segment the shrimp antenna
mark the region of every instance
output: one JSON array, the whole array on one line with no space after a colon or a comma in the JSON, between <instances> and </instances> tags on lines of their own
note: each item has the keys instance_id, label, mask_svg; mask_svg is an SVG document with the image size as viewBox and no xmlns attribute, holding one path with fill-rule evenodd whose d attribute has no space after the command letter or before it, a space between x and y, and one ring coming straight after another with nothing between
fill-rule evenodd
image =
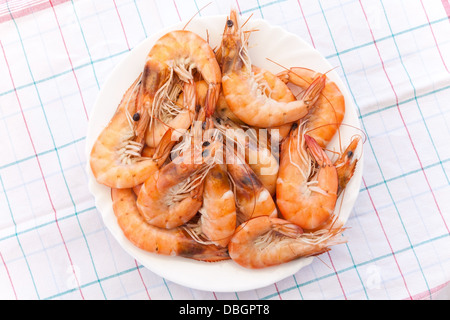
<instances>
[{"instance_id":1,"label":"shrimp antenna","mask_svg":"<svg viewBox=\"0 0 450 320\"><path fill-rule=\"evenodd\" d=\"M346 126L356 130L360 132L361 134L359 135L355 134L352 136L358 136L362 137L363 145L367 140L367 134L362 129L350 124L344 123L327 123L307 130L305 133L308 134L323 127L330 126Z\"/></svg>"},{"instance_id":2,"label":"shrimp antenna","mask_svg":"<svg viewBox=\"0 0 450 320\"><path fill-rule=\"evenodd\" d=\"M276 62L273 60L269 58L266 58L267 60L279 66L287 71L291 70L290 69L284 66L277 62Z\"/></svg>"},{"instance_id":3,"label":"shrimp antenna","mask_svg":"<svg viewBox=\"0 0 450 320\"><path fill-rule=\"evenodd\" d=\"M204 9L212 3L213 2L210 2L204 6L196 12L197 13L193 15L183 28L182 30L186 30L185 29L196 16Z\"/></svg>"},{"instance_id":4,"label":"shrimp antenna","mask_svg":"<svg viewBox=\"0 0 450 320\"><path fill-rule=\"evenodd\" d=\"M254 13L253 12L241 26L241 28L245 26L252 17Z\"/></svg>"}]
</instances>

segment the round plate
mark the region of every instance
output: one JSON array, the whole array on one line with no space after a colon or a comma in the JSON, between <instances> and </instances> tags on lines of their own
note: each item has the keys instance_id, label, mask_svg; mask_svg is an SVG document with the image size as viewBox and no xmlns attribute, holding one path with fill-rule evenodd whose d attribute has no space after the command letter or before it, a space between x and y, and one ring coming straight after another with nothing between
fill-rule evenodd
<instances>
[{"instance_id":1,"label":"round plate","mask_svg":"<svg viewBox=\"0 0 450 320\"><path fill-rule=\"evenodd\" d=\"M107 227L123 248L134 258L154 273L168 280L193 289L220 292L235 292L256 289L269 285L294 274L304 267L312 263L313 257L299 259L277 266L255 270L246 269L230 260L213 263L202 262L180 257L164 256L144 251L136 247L125 238L117 223L112 207L110 188L97 183L88 164L89 189L95 198L95 203ZM250 35L249 50L253 64L275 73L283 71L281 67L267 59L270 59L285 67L302 66L321 72L327 72L333 68L321 54L297 36L287 32L279 27L273 26L262 20L251 19L244 28L257 30ZM88 159L93 144L114 113L125 91L143 70L146 56L153 45L161 36L170 31L183 28L187 22L183 22L161 31L145 40L128 53L114 69L100 91L91 115L86 140L86 150ZM227 15L197 18L190 22L186 29L195 32L206 40L208 36L212 49L220 43L227 17ZM360 127L355 108L346 88L336 73L332 71L326 75L337 84L343 92L346 103L346 113L343 122L352 126L341 126L341 139L345 145L355 133L355 129ZM359 192L362 176L362 159L360 159L354 176L348 185L344 194L338 201L337 208L340 208L340 220L346 222ZM330 144L338 149L338 144L335 138Z\"/></svg>"}]
</instances>

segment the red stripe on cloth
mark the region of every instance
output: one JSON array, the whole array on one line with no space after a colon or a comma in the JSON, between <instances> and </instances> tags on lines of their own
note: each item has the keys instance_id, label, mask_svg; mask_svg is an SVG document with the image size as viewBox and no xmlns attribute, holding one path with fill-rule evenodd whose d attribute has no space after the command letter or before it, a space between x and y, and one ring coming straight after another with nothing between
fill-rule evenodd
<instances>
[{"instance_id":1,"label":"red stripe on cloth","mask_svg":"<svg viewBox=\"0 0 450 320\"><path fill-rule=\"evenodd\" d=\"M425 300L432 299L433 295L437 293L441 290L449 285L450 285L450 282L447 282L443 284L431 289L413 296L413 300Z\"/></svg>"},{"instance_id":2,"label":"red stripe on cloth","mask_svg":"<svg viewBox=\"0 0 450 320\"><path fill-rule=\"evenodd\" d=\"M447 16L449 19L450 21L450 0L442 0L442 4L446 12Z\"/></svg>"},{"instance_id":3,"label":"red stripe on cloth","mask_svg":"<svg viewBox=\"0 0 450 320\"><path fill-rule=\"evenodd\" d=\"M173 0L173 3L175 7L176 11L180 21L182 20L182 19L177 6L175 0Z\"/></svg>"},{"instance_id":4,"label":"red stripe on cloth","mask_svg":"<svg viewBox=\"0 0 450 320\"><path fill-rule=\"evenodd\" d=\"M347 297L338 273L332 259L331 260L331 256L329 252L327 252L327 254L330 260L331 265L333 269L338 282L342 292L345 300L347 300Z\"/></svg>"},{"instance_id":5,"label":"red stripe on cloth","mask_svg":"<svg viewBox=\"0 0 450 320\"><path fill-rule=\"evenodd\" d=\"M12 281L11 277L9 273L9 271L2 255L0 251L0 257L4 266L5 269L10 283L16 300L18 300L17 294L16 293L15 288Z\"/></svg>"},{"instance_id":6,"label":"red stripe on cloth","mask_svg":"<svg viewBox=\"0 0 450 320\"><path fill-rule=\"evenodd\" d=\"M115 9L117 13L121 26L125 39L129 52L131 49L125 30L121 17L119 12L115 1L113 1L114 3Z\"/></svg>"},{"instance_id":7,"label":"red stripe on cloth","mask_svg":"<svg viewBox=\"0 0 450 320\"><path fill-rule=\"evenodd\" d=\"M25 4L19 7L13 7L13 1L9 0L3 0L0 4L0 23L23 17L28 15L48 8L52 6L59 5L70 0L60 0L46 1L42 0L40 1L32 0Z\"/></svg>"},{"instance_id":8,"label":"red stripe on cloth","mask_svg":"<svg viewBox=\"0 0 450 320\"><path fill-rule=\"evenodd\" d=\"M24 123L35 157L38 165L39 169L45 188L52 210L54 213L54 217L56 225L64 246L67 255L72 269L73 274L77 283L78 289L83 300L84 296L82 292L81 287L79 283L77 275L74 269L74 265L67 246L61 231L58 220L57 216L57 212L50 194L48 187L38 154L28 126L28 123L25 117L22 106L12 75L11 71L2 42L0 40L0 46L3 53L6 65L7 66L11 82L13 86L16 97Z\"/></svg>"},{"instance_id":9,"label":"red stripe on cloth","mask_svg":"<svg viewBox=\"0 0 450 320\"><path fill-rule=\"evenodd\" d=\"M430 27L431 32L437 49L443 64L447 72L450 73L450 72L446 65L441 52L435 36L433 29L431 24L427 13L423 3L422 0L421 0L421 4L425 14L427 20ZM448 16L448 11L447 14ZM448 5L448 2L447 3Z\"/></svg>"},{"instance_id":10,"label":"red stripe on cloth","mask_svg":"<svg viewBox=\"0 0 450 320\"><path fill-rule=\"evenodd\" d=\"M237 9L238 9L240 16L242 13L242 12L240 8L240 6L238 0L236 0Z\"/></svg>"},{"instance_id":11,"label":"red stripe on cloth","mask_svg":"<svg viewBox=\"0 0 450 320\"><path fill-rule=\"evenodd\" d=\"M302 7L300 3L300 0L297 0L299 6L301 11L302 17L303 15L303 21L304 19L307 29L307 30L309 34L313 47L316 48L314 41L312 37L312 35L310 31L309 26L306 20L306 18L303 11Z\"/></svg>"},{"instance_id":12,"label":"red stripe on cloth","mask_svg":"<svg viewBox=\"0 0 450 320\"><path fill-rule=\"evenodd\" d=\"M151 300L151 298L149 294L148 290L141 273L138 265L138 263L135 259L136 268L138 269L136 269L140 277L149 300Z\"/></svg>"}]
</instances>

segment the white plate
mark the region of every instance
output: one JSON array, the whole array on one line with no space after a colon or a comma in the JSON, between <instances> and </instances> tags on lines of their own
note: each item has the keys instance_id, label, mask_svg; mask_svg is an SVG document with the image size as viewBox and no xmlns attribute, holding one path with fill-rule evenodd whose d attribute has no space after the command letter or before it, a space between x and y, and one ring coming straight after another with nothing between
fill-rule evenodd
<instances>
[{"instance_id":1,"label":"white plate","mask_svg":"<svg viewBox=\"0 0 450 320\"><path fill-rule=\"evenodd\" d=\"M124 249L133 257L151 271L168 280L193 289L220 292L235 292L255 289L270 285L295 273L313 262L314 257L299 259L282 265L259 270L246 269L229 260L215 263L207 263L179 257L169 257L146 252L136 247L125 238L117 223L112 207L110 188L97 183L88 164L89 190L94 195L96 205L102 216L106 226ZM310 68L322 72L330 71L332 67L321 54L297 36L287 32L279 27L273 26L262 20L251 19L245 27L259 29L250 36L250 54L253 64L276 73L284 70L266 58L268 58L286 67L299 66ZM138 76L143 68L146 56L153 45L160 37L169 31L183 28L187 22L183 22L153 35L134 48L113 70L100 92L91 114L86 141L87 158L97 137L110 120L125 91ZM190 22L187 29L195 32L206 39L208 30L210 45L214 48L220 41L227 17L223 15L197 18ZM362 158L356 169L355 175L348 185L341 206L340 218L344 223L349 215L359 192L362 176ZM360 127L355 108L346 88L336 73L332 71L327 74L341 89L346 101L346 112L343 122L358 128ZM341 132L342 141L348 143L355 130L343 125Z\"/></svg>"}]
</instances>

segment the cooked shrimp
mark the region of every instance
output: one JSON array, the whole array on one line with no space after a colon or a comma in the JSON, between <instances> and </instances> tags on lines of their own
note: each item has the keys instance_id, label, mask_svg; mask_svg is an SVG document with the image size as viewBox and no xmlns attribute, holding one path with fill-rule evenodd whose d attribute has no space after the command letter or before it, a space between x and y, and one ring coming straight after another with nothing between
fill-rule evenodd
<instances>
[{"instance_id":1,"label":"cooked shrimp","mask_svg":"<svg viewBox=\"0 0 450 320\"><path fill-rule=\"evenodd\" d=\"M139 212L136 203L136 197L131 189L112 189L111 193L113 205L113 210L117 219L118 224L127 239L137 247L146 251L162 255L177 256L198 260L211 262L225 260L229 259L228 253L224 250L214 245L206 245L200 244L195 241L181 228L177 228L169 230L155 227L147 223Z\"/></svg>"},{"instance_id":2,"label":"cooked shrimp","mask_svg":"<svg viewBox=\"0 0 450 320\"><path fill-rule=\"evenodd\" d=\"M336 83L332 81L325 75L310 69L298 67L294 67L278 74L278 77L287 83L292 84L303 90L308 90L309 86L319 77L326 77L325 85L316 102L305 119L308 119L307 130L307 134L315 139L321 147L326 147L338 130L343 120L345 113L345 100L343 95Z\"/></svg>"},{"instance_id":3,"label":"cooked shrimp","mask_svg":"<svg viewBox=\"0 0 450 320\"><path fill-rule=\"evenodd\" d=\"M261 89L262 87L267 95L274 99L281 102L291 102L296 100L296 98L292 93L288 86L281 80L275 75L263 69L256 66L252 65L252 70L255 79L258 83ZM240 125L244 124L231 110L227 103L222 91L221 91L217 105L216 112L219 117L224 120L228 119Z\"/></svg>"},{"instance_id":4,"label":"cooked shrimp","mask_svg":"<svg viewBox=\"0 0 450 320\"><path fill-rule=\"evenodd\" d=\"M229 119L223 120L219 119L215 119L214 122L216 128L220 130L227 139L227 144L233 145L241 157L244 158L251 169L256 174L263 185L269 192L271 196L275 195L276 183L279 166L277 158L272 153L267 144L267 134L264 139L260 137L261 132L255 130L247 127L238 125Z\"/></svg>"},{"instance_id":5,"label":"cooked shrimp","mask_svg":"<svg viewBox=\"0 0 450 320\"><path fill-rule=\"evenodd\" d=\"M301 99L290 102L280 102L267 95L265 86L258 83L258 79L254 76L246 42L238 24L237 15L236 11L232 10L226 25L222 41L222 83L223 93L231 110L237 117L250 126L261 127L274 127L298 120L305 116L308 112L309 108L315 103L324 84L324 79L320 76L310 86Z\"/></svg>"},{"instance_id":6,"label":"cooked shrimp","mask_svg":"<svg viewBox=\"0 0 450 320\"><path fill-rule=\"evenodd\" d=\"M112 188L131 188L142 183L154 172L158 169L158 162L153 158L143 157L141 153L144 146L143 140L145 132L145 118L136 115L136 103L135 105L136 90L140 87L139 80L136 80L125 93L115 113L110 121L100 134L94 144L90 154L90 166L95 177L98 182ZM161 80L161 77L155 77L155 86L158 86L157 82ZM158 153L155 157L161 156Z\"/></svg>"},{"instance_id":7,"label":"cooked shrimp","mask_svg":"<svg viewBox=\"0 0 450 320\"><path fill-rule=\"evenodd\" d=\"M258 177L246 162L237 155L233 156L227 155L227 167L229 176L232 183L235 196L237 210L237 220L239 224L253 217L263 215L275 217L279 214L278 213L275 202L270 193L264 186Z\"/></svg>"},{"instance_id":8,"label":"cooked shrimp","mask_svg":"<svg viewBox=\"0 0 450 320\"><path fill-rule=\"evenodd\" d=\"M204 178L214 163L212 160L216 156L215 152L222 148L222 142L218 140L210 143L205 148L201 154L202 159L196 159L195 150L188 144L188 148L184 149L182 155L165 165L159 170L155 171L144 183L140 190L137 201L138 208L144 218L148 223L158 227L170 229L182 225L191 219L198 211L202 205L202 195Z\"/></svg>"},{"instance_id":9,"label":"cooked shrimp","mask_svg":"<svg viewBox=\"0 0 450 320\"><path fill-rule=\"evenodd\" d=\"M236 228L236 212L235 197L228 179L226 165L220 164L216 164L209 172L205 179L203 194L203 204L200 210L201 216L201 229L203 234L211 241L215 244L222 247L226 247Z\"/></svg>"},{"instance_id":10,"label":"cooked shrimp","mask_svg":"<svg viewBox=\"0 0 450 320\"><path fill-rule=\"evenodd\" d=\"M201 74L201 78L207 83L208 88L206 96L205 109L207 117L211 116L214 112L220 91L221 79L221 71L216 59L213 51L207 42L194 32L183 30L176 30L163 35L154 45L148 55L142 78L143 86L141 101L144 103L149 100L147 97L153 90L148 91L146 86L147 76L147 65L155 60L166 64L170 72L168 79L159 89L151 109L152 111L151 116L156 117L161 109L167 109L167 105L161 102L173 99L173 95L169 93L177 90L173 87L179 85L178 79L184 82L189 82L194 81L194 74L195 70ZM169 105L169 109L174 106Z\"/></svg>"},{"instance_id":11,"label":"cooked shrimp","mask_svg":"<svg viewBox=\"0 0 450 320\"><path fill-rule=\"evenodd\" d=\"M337 199L338 182L337 171L335 167L327 155L313 139L305 134L302 126L293 129L288 139L283 142L281 151L280 168L277 183L276 197L279 210L284 218L298 225L304 229L316 229L328 221L332 215L334 211Z\"/></svg>"},{"instance_id":12,"label":"cooked shrimp","mask_svg":"<svg viewBox=\"0 0 450 320\"><path fill-rule=\"evenodd\" d=\"M355 171L358 160L355 156L355 151L361 139L358 135L352 139L349 145L336 161L334 164L337 170L339 187L338 190L338 197L346 187L348 183L353 176Z\"/></svg>"},{"instance_id":13,"label":"cooked shrimp","mask_svg":"<svg viewBox=\"0 0 450 320\"><path fill-rule=\"evenodd\" d=\"M288 262L301 257L317 256L330 250L330 246L346 242L343 237L339 237L343 230L342 228L322 229L312 233L304 233L302 229L297 225L283 219L260 216L249 220L239 226L232 238L228 246L230 258L240 265L247 268L264 268Z\"/></svg>"}]
</instances>

